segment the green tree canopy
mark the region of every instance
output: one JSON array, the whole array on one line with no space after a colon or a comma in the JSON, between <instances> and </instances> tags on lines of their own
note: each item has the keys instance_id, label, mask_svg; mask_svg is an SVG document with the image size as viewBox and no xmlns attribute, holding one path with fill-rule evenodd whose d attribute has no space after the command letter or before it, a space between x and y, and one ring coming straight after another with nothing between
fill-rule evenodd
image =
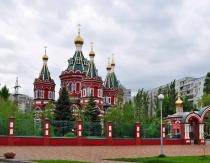
<instances>
[{"instance_id":1,"label":"green tree canopy","mask_svg":"<svg viewBox=\"0 0 210 163\"><path fill-rule=\"evenodd\" d=\"M6 119L12 117L14 117L18 119L18 118L21 119L33 119L33 114L34 113L30 112L25 113L18 111L18 107L16 103L9 100L5 100L4 98L0 97L0 118Z\"/></svg>"},{"instance_id":2,"label":"green tree canopy","mask_svg":"<svg viewBox=\"0 0 210 163\"><path fill-rule=\"evenodd\" d=\"M188 97L186 96L184 97L182 97L183 103L183 110L184 112L195 111L196 110L196 106L192 103L194 102L189 101Z\"/></svg>"},{"instance_id":3,"label":"green tree canopy","mask_svg":"<svg viewBox=\"0 0 210 163\"><path fill-rule=\"evenodd\" d=\"M127 123L132 122L133 124L136 120L135 119L135 111L134 106L130 103L124 103L126 104L121 107L123 108L115 107L108 109L107 113L105 115L105 121L110 121L114 123Z\"/></svg>"},{"instance_id":4,"label":"green tree canopy","mask_svg":"<svg viewBox=\"0 0 210 163\"><path fill-rule=\"evenodd\" d=\"M51 101L46 104L42 113L42 116L45 118L51 119L52 120L54 118L55 104Z\"/></svg>"},{"instance_id":5,"label":"green tree canopy","mask_svg":"<svg viewBox=\"0 0 210 163\"><path fill-rule=\"evenodd\" d=\"M8 100L9 96L10 96L9 91L9 90L6 86L5 84L5 86L1 88L0 93L0 97L5 98L3 99Z\"/></svg>"},{"instance_id":6,"label":"green tree canopy","mask_svg":"<svg viewBox=\"0 0 210 163\"><path fill-rule=\"evenodd\" d=\"M100 111L99 108L96 107L96 103L93 96L90 96L88 103L89 104L85 107L84 112L84 117L85 121L93 122L94 121L98 121L100 120L99 115L100 115Z\"/></svg>"},{"instance_id":7,"label":"green tree canopy","mask_svg":"<svg viewBox=\"0 0 210 163\"><path fill-rule=\"evenodd\" d=\"M175 104L177 93L176 95L175 84L175 80L173 81L168 85L164 87L159 89L158 92L158 94L162 93L164 96L163 105L162 109L163 117L167 117L165 116L173 114L175 113ZM158 99L156 101L157 115L159 118L160 114L160 111Z\"/></svg>"},{"instance_id":8,"label":"green tree canopy","mask_svg":"<svg viewBox=\"0 0 210 163\"><path fill-rule=\"evenodd\" d=\"M201 107L209 106L210 104L210 94L206 94L202 96L201 101L200 99L198 103L199 105Z\"/></svg>"},{"instance_id":9,"label":"green tree canopy","mask_svg":"<svg viewBox=\"0 0 210 163\"><path fill-rule=\"evenodd\" d=\"M139 89L138 92L134 98L135 113L135 117L136 121L142 121L140 122L144 121L144 119L148 118L148 94L145 90L144 92L144 89Z\"/></svg>"},{"instance_id":10,"label":"green tree canopy","mask_svg":"<svg viewBox=\"0 0 210 163\"><path fill-rule=\"evenodd\" d=\"M59 99L57 101L54 113L54 116L56 120L71 120L73 119L72 114L71 105L70 100L68 96L68 92L67 92L65 87L63 87L62 89L61 87Z\"/></svg>"},{"instance_id":11,"label":"green tree canopy","mask_svg":"<svg viewBox=\"0 0 210 163\"><path fill-rule=\"evenodd\" d=\"M204 86L204 91L203 89L204 93L205 94L210 94L210 72L208 72L206 76Z\"/></svg>"}]
</instances>

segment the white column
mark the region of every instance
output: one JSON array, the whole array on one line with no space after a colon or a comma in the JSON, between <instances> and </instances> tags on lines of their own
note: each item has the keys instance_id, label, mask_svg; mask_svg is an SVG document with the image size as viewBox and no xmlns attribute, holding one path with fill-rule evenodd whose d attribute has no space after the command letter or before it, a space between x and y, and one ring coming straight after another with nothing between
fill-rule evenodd
<instances>
[{"instance_id":1,"label":"white column","mask_svg":"<svg viewBox=\"0 0 210 163\"><path fill-rule=\"evenodd\" d=\"M204 124L199 124L199 139L204 139Z\"/></svg>"},{"instance_id":2,"label":"white column","mask_svg":"<svg viewBox=\"0 0 210 163\"><path fill-rule=\"evenodd\" d=\"M190 129L189 131L190 124L185 124L185 139L190 139L189 134L189 133Z\"/></svg>"}]
</instances>

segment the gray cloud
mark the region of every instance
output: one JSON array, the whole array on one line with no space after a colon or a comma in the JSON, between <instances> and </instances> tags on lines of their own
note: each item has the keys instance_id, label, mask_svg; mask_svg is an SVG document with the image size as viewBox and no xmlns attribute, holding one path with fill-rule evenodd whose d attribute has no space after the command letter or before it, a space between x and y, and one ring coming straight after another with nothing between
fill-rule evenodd
<instances>
[{"instance_id":1,"label":"gray cloud","mask_svg":"<svg viewBox=\"0 0 210 163\"><path fill-rule=\"evenodd\" d=\"M76 24L81 23L82 25L81 34L84 39L83 53L87 58L90 47L90 42L94 41L94 48L96 55L95 61L100 75L105 79L107 59L113 53L115 53L116 67L116 73L118 78L125 87L132 88L134 92L139 88L149 89L169 82L174 79L186 76L203 76L209 70L210 46L210 12L208 8L210 1L204 0L198 3L196 0L187 1L179 0L150 0L132 1L110 0L95 0L87 1L83 0L75 1L63 0L59 1L53 0L24 1L2 0L0 4L0 83L6 83L11 89L14 84L16 76L19 76L23 93L27 93L33 96L33 82L40 72L42 64L43 46L48 45L47 52L49 56L49 68L57 86L56 89L58 91L60 84L59 76L62 70L66 69L67 65L67 61L74 53L75 48L73 41L77 31Z\"/></svg>"}]
</instances>

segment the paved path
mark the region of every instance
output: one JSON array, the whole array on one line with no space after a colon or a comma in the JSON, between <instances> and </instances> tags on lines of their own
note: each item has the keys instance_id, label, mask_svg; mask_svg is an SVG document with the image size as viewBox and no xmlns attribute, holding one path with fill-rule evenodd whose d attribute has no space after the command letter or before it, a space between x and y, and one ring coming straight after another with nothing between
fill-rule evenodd
<instances>
[{"instance_id":1,"label":"paved path","mask_svg":"<svg viewBox=\"0 0 210 163\"><path fill-rule=\"evenodd\" d=\"M77 160L91 162L96 163L101 162L105 162L109 163L111 161L105 161L101 159L112 158L135 157L158 156L160 147L156 145L157 146L82 146L78 146L58 147L54 146L50 147L26 147L10 146L12 147L6 146L0 146L0 157L6 152L16 152L16 159L21 160L50 160L48 159L55 160ZM164 146L164 153L169 156L176 156L181 155L179 156L196 155L203 155L203 145L190 145L186 146L178 145L180 146L174 145L170 145ZM210 146L206 146L206 154L210 156Z\"/></svg>"}]
</instances>

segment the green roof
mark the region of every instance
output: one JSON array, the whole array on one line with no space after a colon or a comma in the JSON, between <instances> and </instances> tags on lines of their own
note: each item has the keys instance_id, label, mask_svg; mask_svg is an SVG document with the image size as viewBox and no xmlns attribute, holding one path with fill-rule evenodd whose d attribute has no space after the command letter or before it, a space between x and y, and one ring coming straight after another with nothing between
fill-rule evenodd
<instances>
[{"instance_id":1,"label":"green roof","mask_svg":"<svg viewBox=\"0 0 210 163\"><path fill-rule=\"evenodd\" d=\"M75 71L78 70L82 72L86 71L84 72L86 72L88 67L88 62L89 62L83 55L82 51L75 51L75 53L72 59L71 57L68 61L69 62L67 70L71 70Z\"/></svg>"},{"instance_id":2,"label":"green roof","mask_svg":"<svg viewBox=\"0 0 210 163\"><path fill-rule=\"evenodd\" d=\"M116 76L114 72L110 72L112 73L108 73L105 80L104 85L105 87L110 88L118 88L119 87L119 83Z\"/></svg>"},{"instance_id":3,"label":"green roof","mask_svg":"<svg viewBox=\"0 0 210 163\"><path fill-rule=\"evenodd\" d=\"M96 67L94 61L89 61L88 69L86 75L87 77L92 78L93 78L98 76Z\"/></svg>"},{"instance_id":4,"label":"green roof","mask_svg":"<svg viewBox=\"0 0 210 163\"><path fill-rule=\"evenodd\" d=\"M47 64L44 64L40 73L39 78L39 79L44 80L51 80L50 73L48 69Z\"/></svg>"}]
</instances>

